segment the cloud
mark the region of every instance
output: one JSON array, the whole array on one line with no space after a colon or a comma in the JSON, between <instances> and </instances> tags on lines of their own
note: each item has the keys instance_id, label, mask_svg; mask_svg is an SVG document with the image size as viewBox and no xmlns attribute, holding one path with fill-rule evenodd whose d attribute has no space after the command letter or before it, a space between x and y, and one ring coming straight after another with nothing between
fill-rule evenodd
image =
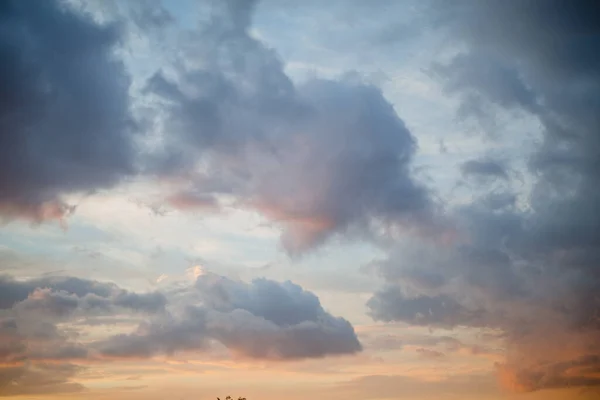
<instances>
[{"instance_id":1,"label":"cloud","mask_svg":"<svg viewBox=\"0 0 600 400\"><path fill-rule=\"evenodd\" d=\"M439 29L459 41L458 54L437 68L447 89L462 99L463 111L489 118L497 109L518 110L523 115L540 122L541 142L527 161L532 180L531 197L520 197L525 207L510 192L500 196L491 185L479 188L489 194L450 211L460 239L447 246L422 242L409 252L400 244L377 269L389 284L387 288L375 294L369 305L375 318L433 326L489 328L504 332L507 357L498 368L500 379L514 389L526 391L573 386L594 386L600 384L597 359L600 354L600 301L597 295L600 285L598 239L600 235L599 183L600 125L596 110L600 100L600 81L597 37L600 33L597 2L535 1L501 1L483 1L438 2L429 12L437 19ZM505 178L505 169L493 163L474 160L462 165L463 173Z\"/></svg>"},{"instance_id":2,"label":"cloud","mask_svg":"<svg viewBox=\"0 0 600 400\"><path fill-rule=\"evenodd\" d=\"M334 317L325 311L315 295L290 282L279 283L264 279L258 279L248 284L207 273L198 277L194 287L187 295L200 299L201 306L190 304L176 314L166 316L141 324L134 333L114 336L96 345L105 356L116 357L147 357L184 351L206 349L210 341L220 342L236 356L259 359L284 360L324 357L330 355L351 354L361 351L361 346L349 321Z\"/></svg>"},{"instance_id":3,"label":"cloud","mask_svg":"<svg viewBox=\"0 0 600 400\"><path fill-rule=\"evenodd\" d=\"M89 192L114 185L123 177L132 174L134 170L133 122L129 112L128 95L129 79L122 64L113 53L120 37L117 25L99 25L85 15L76 13L56 0L33 5L30 1L6 1L0 12L0 29L2 33L0 41L1 76L0 115L2 133L0 140L0 212L4 218L25 217L37 222L47 219L60 219L73 210L62 201L62 195L77 192Z\"/></svg>"},{"instance_id":4,"label":"cloud","mask_svg":"<svg viewBox=\"0 0 600 400\"><path fill-rule=\"evenodd\" d=\"M9 309L20 303L20 307L45 309L49 311L53 310L60 314L64 312L74 311L77 307L87 309L107 309L111 307L125 308L135 311L154 313L163 310L166 304L166 299L163 294L156 292L139 294L122 289L111 283L106 283L72 277L45 277L19 281L6 276L0 276L0 309Z\"/></svg>"},{"instance_id":5,"label":"cloud","mask_svg":"<svg viewBox=\"0 0 600 400\"><path fill-rule=\"evenodd\" d=\"M196 210L201 211L217 211L219 208L219 204L215 197L208 195L198 195L194 193L186 192L180 192L167 197L167 203L176 209L183 211L192 211Z\"/></svg>"},{"instance_id":6,"label":"cloud","mask_svg":"<svg viewBox=\"0 0 600 400\"><path fill-rule=\"evenodd\" d=\"M350 323L342 318L335 317L325 311L315 295L288 281L281 283L265 279L255 279L249 284L204 275L198 278L196 286L207 304L219 314L214 315L214 324L211 328L215 337L228 347L246 356L257 358L287 359L321 357L328 355L357 353L361 350L361 346Z\"/></svg>"},{"instance_id":7,"label":"cloud","mask_svg":"<svg viewBox=\"0 0 600 400\"><path fill-rule=\"evenodd\" d=\"M0 56L6 59L7 98L1 111L5 122L11 124L3 140L4 186L0 200L0 211L6 218L27 218L35 222L62 218L75 210L63 202L64 195L108 188L129 177L148 179L161 178L176 183L164 201L181 210L217 210L219 194L229 196L236 206L260 212L282 230L281 243L290 254L299 254L316 247L338 234L369 234L373 224L384 222L397 227L422 223L431 212L432 202L427 189L411 177L411 162L417 146L412 135L378 87L363 82L357 74L333 80L314 79L295 84L285 72L285 66L275 52L251 34L255 1L230 0L203 4L207 16L197 29L183 30L177 36L164 33L175 17L154 1L129 7L93 5L65 6L53 1L35 11L19 2L9 2L2 22L12 41L0 47ZM133 32L147 43L149 54L159 55L163 61L148 66L150 73L138 74L131 89L127 70L137 71L139 66L117 51L120 39L132 41ZM82 10L91 9L96 20L117 22L99 24ZM142 145L140 130L148 131ZM175 57L164 48L178 49Z\"/></svg>"},{"instance_id":8,"label":"cloud","mask_svg":"<svg viewBox=\"0 0 600 400\"><path fill-rule=\"evenodd\" d=\"M94 350L78 340L79 330L73 324L77 319L80 326L86 325L85 319L90 317L115 316L127 312L129 322L134 321L144 315L163 312L166 304L166 298L158 292L140 294L121 289L117 285L70 277L45 277L20 281L6 277L0 277L0 336L2 340L0 347L0 395L6 395L73 392L83 390L82 386L71 381L82 368L78 364L87 362L96 358Z\"/></svg>"},{"instance_id":9,"label":"cloud","mask_svg":"<svg viewBox=\"0 0 600 400\"><path fill-rule=\"evenodd\" d=\"M466 176L470 176L487 178L508 179L506 168L501 161L490 159L482 159L478 160L470 160L463 163L460 167L462 173Z\"/></svg>"},{"instance_id":10,"label":"cloud","mask_svg":"<svg viewBox=\"0 0 600 400\"><path fill-rule=\"evenodd\" d=\"M71 277L48 276L19 280L4 276L0 278L0 395L18 395L44 393L64 393L84 390L83 386L74 382L77 374L91 365L123 359L142 359L188 352L210 352L217 342L236 357L271 360L295 360L357 353L362 350L352 325L344 319L333 316L324 310L315 295L290 282L279 283L261 278L250 283L231 280L197 268L194 282L165 287L165 292L137 293L121 288L115 284ZM130 325L137 325L133 332ZM92 326L94 334L88 334Z\"/></svg>"},{"instance_id":11,"label":"cloud","mask_svg":"<svg viewBox=\"0 0 600 400\"><path fill-rule=\"evenodd\" d=\"M190 38L188 57L174 72L160 71L147 81L146 92L156 105L156 123L168 136L164 135L162 146L166 151L153 165L153 172L178 174L183 169L188 180L187 190L199 198L220 194L233 196L241 207L257 210L281 228L283 247L291 254L301 253L317 246L336 234L356 230L367 231L374 220L400 225L428 214L431 203L427 190L412 178L410 168L416 145L413 137L379 88L362 82L359 78L349 76L334 80L315 79L299 84L293 83L284 71L284 66L275 53L249 33L253 7L241 7L242 2L223 2L211 8L211 17L205 27Z\"/></svg>"},{"instance_id":12,"label":"cloud","mask_svg":"<svg viewBox=\"0 0 600 400\"><path fill-rule=\"evenodd\" d=\"M85 389L81 384L68 381L81 369L75 366L67 365L59 366L55 364L43 365L44 364L31 367L15 367L3 368L0 374L0 396L35 395L45 395L55 393L76 393L81 392Z\"/></svg>"}]
</instances>

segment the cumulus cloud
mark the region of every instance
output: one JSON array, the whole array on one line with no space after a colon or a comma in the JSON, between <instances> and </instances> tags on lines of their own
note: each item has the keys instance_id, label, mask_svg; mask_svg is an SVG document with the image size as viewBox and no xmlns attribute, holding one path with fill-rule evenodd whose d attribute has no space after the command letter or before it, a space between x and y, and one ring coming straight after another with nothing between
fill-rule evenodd
<instances>
[{"instance_id":1,"label":"cumulus cloud","mask_svg":"<svg viewBox=\"0 0 600 400\"><path fill-rule=\"evenodd\" d=\"M47 219L59 219L73 210L60 199L65 194L76 192L88 192L111 186L134 171L133 154L133 123L129 112L128 95L129 79L121 61L114 57L113 51L119 39L119 31L117 25L99 25L85 15L76 13L58 1L51 0L40 4L29 1L6 1L0 12L0 49L2 94L0 100L0 214L6 218L24 217L37 222Z\"/></svg>"},{"instance_id":2,"label":"cumulus cloud","mask_svg":"<svg viewBox=\"0 0 600 400\"><path fill-rule=\"evenodd\" d=\"M361 346L350 323L342 318L337 318L326 312L315 295L290 282L280 283L260 278L248 284L208 273L198 277L194 287L187 295L200 299L201 305L189 305L182 310L140 325L134 333L114 336L97 345L103 355L115 357L147 357L160 354L171 354L179 351L204 349L210 341L216 341L224 345L236 356L260 359L285 360L322 357L330 355L352 354L361 351Z\"/></svg>"},{"instance_id":3,"label":"cumulus cloud","mask_svg":"<svg viewBox=\"0 0 600 400\"><path fill-rule=\"evenodd\" d=\"M352 76L334 80L312 80L296 86L285 73L282 63L274 52L249 34L253 2L226 1L213 3L209 23L190 38L188 59L173 73L161 70L147 81L146 92L158 104L156 124L171 135L162 139L167 152L154 163L154 172L175 173L184 166L194 198L222 194L233 195L240 206L257 210L283 229L282 244L289 253L300 253L316 246L335 234L366 227L374 220L400 224L427 212L431 204L427 191L413 179L410 173L410 163L415 150L415 140L379 89Z\"/></svg>"},{"instance_id":4,"label":"cumulus cloud","mask_svg":"<svg viewBox=\"0 0 600 400\"><path fill-rule=\"evenodd\" d=\"M215 337L229 348L242 355L255 358L286 359L321 357L328 355L357 353L362 349L351 324L347 320L332 316L323 309L318 298L312 293L289 281L281 283L265 279L257 279L248 284L206 275L198 278L196 286L204 300L215 312L211 317L210 329Z\"/></svg>"},{"instance_id":5,"label":"cumulus cloud","mask_svg":"<svg viewBox=\"0 0 600 400\"><path fill-rule=\"evenodd\" d=\"M367 306L372 310L371 314L376 320L391 321L401 321L416 325L451 327L458 325L466 325L475 319L474 312L465 308L455 300L448 296L428 296L422 295L415 297L405 297L399 288L388 288L388 289L378 292L368 301Z\"/></svg>"},{"instance_id":6,"label":"cumulus cloud","mask_svg":"<svg viewBox=\"0 0 600 400\"><path fill-rule=\"evenodd\" d=\"M529 167L534 179L532 192L526 207L518 206L512 194L498 195L490 186L490 194L452 211L459 239L451 245L423 244L421 251L404 252L399 248L377 269L388 283L388 288L374 295L369 305L375 318L418 324L493 328L503 332L506 338L507 358L498 368L500 379L515 390L528 391L549 388L599 385L597 358L600 354L600 302L597 295L600 285L598 241L600 229L598 170L599 153L597 105L600 98L600 81L597 37L600 33L597 2L537 1L467 1L434 4L438 7L430 12L440 18L442 29L460 40L464 46L457 55L438 69L448 90L461 96L464 108L475 114L482 113L473 105L487 102L486 114L493 113L495 108L517 110L541 122L542 142L529 159ZM494 164L470 161L462 166L464 173L505 177L505 170Z\"/></svg>"}]
</instances>

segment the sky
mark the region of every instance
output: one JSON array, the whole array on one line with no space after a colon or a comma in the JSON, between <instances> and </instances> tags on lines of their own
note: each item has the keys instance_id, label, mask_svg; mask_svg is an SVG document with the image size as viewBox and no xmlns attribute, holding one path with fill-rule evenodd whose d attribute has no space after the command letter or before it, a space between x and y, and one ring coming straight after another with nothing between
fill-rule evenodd
<instances>
[{"instance_id":1,"label":"sky","mask_svg":"<svg viewBox=\"0 0 600 400\"><path fill-rule=\"evenodd\" d=\"M213 399L229 395L253 399L435 400L590 400L600 396L600 3L593 0L46 0L0 0L0 397L24 399Z\"/></svg>"}]
</instances>

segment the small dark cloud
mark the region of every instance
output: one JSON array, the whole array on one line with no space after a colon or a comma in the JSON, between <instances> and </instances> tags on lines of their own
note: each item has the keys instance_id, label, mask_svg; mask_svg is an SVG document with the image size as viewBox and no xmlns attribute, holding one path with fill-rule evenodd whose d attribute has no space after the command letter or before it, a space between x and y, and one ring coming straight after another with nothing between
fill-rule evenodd
<instances>
[{"instance_id":1,"label":"small dark cloud","mask_svg":"<svg viewBox=\"0 0 600 400\"><path fill-rule=\"evenodd\" d=\"M415 352L425 358L434 359L442 358L446 356L444 353L433 349L423 348L416 348Z\"/></svg>"},{"instance_id":2,"label":"small dark cloud","mask_svg":"<svg viewBox=\"0 0 600 400\"><path fill-rule=\"evenodd\" d=\"M458 325L469 326L473 324L477 324L478 314L476 310L470 310L464 307L451 297L441 295L432 297L421 295L414 297L406 296L400 288L394 287L390 287L378 292L368 301L367 305L370 310L370 314L374 319L382 321L399 321L408 323L413 325L434 326L451 328Z\"/></svg>"},{"instance_id":3,"label":"small dark cloud","mask_svg":"<svg viewBox=\"0 0 600 400\"><path fill-rule=\"evenodd\" d=\"M172 355L177 352L186 351L197 351L205 348L207 341L205 318L203 310L191 306L185 310L181 319L176 319L170 316L165 316L152 322L144 322L138 327L137 331L129 334L118 334L98 343L93 344L94 348L98 350L102 356L116 358L146 358L161 354Z\"/></svg>"},{"instance_id":4,"label":"small dark cloud","mask_svg":"<svg viewBox=\"0 0 600 400\"><path fill-rule=\"evenodd\" d=\"M181 192L168 196L166 200L169 205L174 208L183 211L205 211L214 212L219 210L219 202L214 196L203 194L198 194L191 192Z\"/></svg>"},{"instance_id":5,"label":"small dark cloud","mask_svg":"<svg viewBox=\"0 0 600 400\"><path fill-rule=\"evenodd\" d=\"M470 116L476 116L482 114L481 99L489 100L503 107L510 108L519 108L533 112L537 109L537 100L534 92L528 88L519 75L519 71L495 60L492 54L483 53L478 54L470 53L457 55L448 65L436 65L434 71L443 76L447 93L461 93L464 97L464 103L461 112Z\"/></svg>"}]
</instances>

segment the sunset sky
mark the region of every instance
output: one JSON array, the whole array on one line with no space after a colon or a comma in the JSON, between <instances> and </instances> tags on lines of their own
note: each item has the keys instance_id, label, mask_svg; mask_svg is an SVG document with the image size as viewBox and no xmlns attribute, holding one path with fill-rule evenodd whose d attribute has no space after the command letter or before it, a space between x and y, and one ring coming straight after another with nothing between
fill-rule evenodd
<instances>
[{"instance_id":1,"label":"sunset sky","mask_svg":"<svg viewBox=\"0 0 600 400\"><path fill-rule=\"evenodd\" d=\"M600 391L600 0L0 0L0 397L26 399L194 400L244 396L249 400L300 399L355 400L544 400L597 399Z\"/></svg>"}]
</instances>

